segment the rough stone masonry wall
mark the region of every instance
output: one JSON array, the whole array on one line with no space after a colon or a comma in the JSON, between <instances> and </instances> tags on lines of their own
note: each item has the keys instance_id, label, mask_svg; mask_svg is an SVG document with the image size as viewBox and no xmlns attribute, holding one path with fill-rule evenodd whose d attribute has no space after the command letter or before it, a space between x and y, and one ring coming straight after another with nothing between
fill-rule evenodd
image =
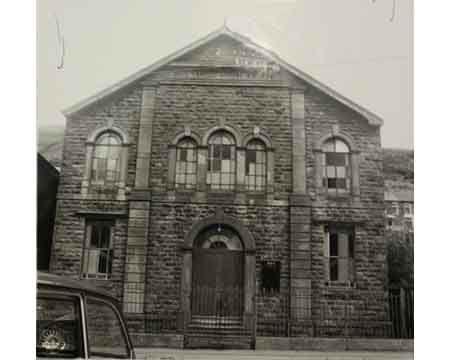
<instances>
[{"instance_id":1,"label":"rough stone masonry wall","mask_svg":"<svg viewBox=\"0 0 450 360\"><path fill-rule=\"evenodd\" d=\"M82 256L82 250L85 240L85 221L87 213L107 213L116 212L127 214L129 204L125 201L117 201L113 198L106 200L101 198L86 200L81 195L81 184L84 172L86 159L86 140L93 131L100 127L112 124L118 126L126 132L130 140L128 163L128 173L125 186L131 187L134 183L136 156L136 147L139 125L141 94L141 88L137 86L131 89L125 89L118 94L106 101L96 104L67 120L64 143L63 159L59 186L53 246L51 256L50 271L59 274L66 275L76 278L81 276ZM107 289L111 289L113 295L121 299L122 295L122 280L124 269L125 248L127 236L128 221L126 217L115 218L114 241L114 258L112 268L112 280L89 280Z\"/></svg>"},{"instance_id":2,"label":"rough stone masonry wall","mask_svg":"<svg viewBox=\"0 0 450 360\"><path fill-rule=\"evenodd\" d=\"M142 90L138 85L130 89L125 89L106 101L94 105L84 110L80 113L72 117L67 119L64 141L63 158L60 180L58 191L60 197L63 195L79 195L81 191L81 184L84 172L86 152L86 141L89 135L95 130L100 127L112 124L118 126L128 134L130 142L128 160L128 174L126 182L126 186L130 187L134 185L134 180L136 165L136 148L139 126L139 120L141 108L141 94Z\"/></svg>"},{"instance_id":3,"label":"rough stone masonry wall","mask_svg":"<svg viewBox=\"0 0 450 360\"><path fill-rule=\"evenodd\" d=\"M290 192L291 182L291 137L290 112L290 97L287 89L275 88L228 86L161 85L157 94L155 120L153 130L152 159L152 174L151 185L154 190L165 189L167 182L168 166L168 145L187 125L195 133L201 137L207 130L222 123L234 127L243 136L251 134L256 126L272 140L275 149L274 156L274 171L275 197L285 197Z\"/></svg>"},{"instance_id":4,"label":"rough stone masonry wall","mask_svg":"<svg viewBox=\"0 0 450 360\"><path fill-rule=\"evenodd\" d=\"M311 88L305 93L307 170L307 188L312 200L311 254L312 258L312 287L313 295L316 299L313 303L313 314L317 315L321 306L330 314L338 315L343 303L350 304L350 308L363 317L378 318L384 314L382 298L385 272L385 265L383 193L382 158L379 129L368 124L367 120L341 104L316 90ZM317 193L314 182L315 168L313 148L323 135L332 133L332 128L337 125L340 131L351 136L359 152L360 196L340 199L333 199ZM326 286L325 282L324 265L324 226L328 223L349 223L355 225L355 288Z\"/></svg>"},{"instance_id":5,"label":"rough stone masonry wall","mask_svg":"<svg viewBox=\"0 0 450 360\"><path fill-rule=\"evenodd\" d=\"M79 278L81 274L83 248L85 241L85 217L78 212L101 211L109 211L122 212L126 214L128 207L127 202L90 200L68 199L59 199L57 207L57 214L55 222L55 228L50 267L50 272L74 278ZM114 250L112 268L112 276L111 280L88 280L93 284L110 291L112 295L119 299L122 299L122 281L124 269L125 253L127 237L128 221L127 217L119 217L115 219L114 234Z\"/></svg>"},{"instance_id":6,"label":"rough stone masonry wall","mask_svg":"<svg viewBox=\"0 0 450 360\"><path fill-rule=\"evenodd\" d=\"M152 240L149 248L148 261L146 296L146 312L175 312L179 310L180 279L182 271L182 247L186 236L196 222L215 214L217 206L209 204L171 203L152 204L151 215L150 236ZM288 218L287 207L265 206L239 206L227 204L221 204L224 215L238 219L251 231L256 243L257 283L259 287L260 280L260 261L266 259L281 261L281 288L285 293L288 288ZM269 300L259 304L258 312L276 311Z\"/></svg>"}]
</instances>

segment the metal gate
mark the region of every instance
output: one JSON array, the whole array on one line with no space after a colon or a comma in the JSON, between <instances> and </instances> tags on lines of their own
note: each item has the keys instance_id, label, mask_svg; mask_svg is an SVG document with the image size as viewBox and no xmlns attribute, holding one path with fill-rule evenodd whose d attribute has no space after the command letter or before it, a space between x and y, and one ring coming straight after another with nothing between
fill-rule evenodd
<instances>
[{"instance_id":1,"label":"metal gate","mask_svg":"<svg viewBox=\"0 0 450 360\"><path fill-rule=\"evenodd\" d=\"M243 308L243 252L220 248L209 249L201 248L193 249L193 283L191 305L192 303L192 318L198 320L203 318L206 322L214 319L226 322L234 323L242 318Z\"/></svg>"}]
</instances>

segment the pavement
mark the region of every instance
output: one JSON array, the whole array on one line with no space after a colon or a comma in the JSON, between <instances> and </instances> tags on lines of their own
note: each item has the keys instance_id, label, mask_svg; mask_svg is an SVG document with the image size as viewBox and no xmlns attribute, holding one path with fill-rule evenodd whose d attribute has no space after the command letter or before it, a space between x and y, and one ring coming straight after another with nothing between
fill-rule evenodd
<instances>
[{"instance_id":1,"label":"pavement","mask_svg":"<svg viewBox=\"0 0 450 360\"><path fill-rule=\"evenodd\" d=\"M304 359L321 360L380 360L394 360L413 359L414 355L413 352L391 352L375 351L371 352L357 351L341 351L337 352L323 351L278 351L256 350L198 350L176 349L135 348L137 359L156 360L183 360L187 359L198 360L204 359L219 360L226 360L230 359L237 360L269 359L274 360L286 360L293 359L300 360Z\"/></svg>"}]
</instances>

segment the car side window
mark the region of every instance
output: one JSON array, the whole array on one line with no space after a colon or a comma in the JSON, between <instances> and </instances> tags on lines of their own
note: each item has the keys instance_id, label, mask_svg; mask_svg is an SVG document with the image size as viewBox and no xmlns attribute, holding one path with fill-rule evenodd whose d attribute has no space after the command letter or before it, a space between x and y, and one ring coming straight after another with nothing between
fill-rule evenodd
<instances>
[{"instance_id":1,"label":"car side window","mask_svg":"<svg viewBox=\"0 0 450 360\"><path fill-rule=\"evenodd\" d=\"M36 325L36 356L47 358L78 358L83 356L83 350L81 338L81 319L80 314L79 299L75 297L58 297L54 298L49 295L48 297L38 297L37 302Z\"/></svg>"},{"instance_id":2,"label":"car side window","mask_svg":"<svg viewBox=\"0 0 450 360\"><path fill-rule=\"evenodd\" d=\"M130 358L130 353L127 341L124 332L123 326L118 313L111 304L97 298L87 297L86 302L87 333L90 358Z\"/></svg>"}]
</instances>

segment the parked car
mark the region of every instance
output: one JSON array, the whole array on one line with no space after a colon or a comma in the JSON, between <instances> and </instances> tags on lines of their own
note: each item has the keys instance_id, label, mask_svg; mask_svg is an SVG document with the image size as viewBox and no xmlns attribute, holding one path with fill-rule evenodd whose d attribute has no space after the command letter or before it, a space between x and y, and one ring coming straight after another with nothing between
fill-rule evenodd
<instances>
[{"instance_id":1,"label":"parked car","mask_svg":"<svg viewBox=\"0 0 450 360\"><path fill-rule=\"evenodd\" d=\"M133 349L123 316L117 301L106 292L89 285L85 281L69 279L46 273L38 273L37 285L36 342L36 350L37 358L66 358L89 359L109 358L135 359L135 353Z\"/></svg>"}]
</instances>

